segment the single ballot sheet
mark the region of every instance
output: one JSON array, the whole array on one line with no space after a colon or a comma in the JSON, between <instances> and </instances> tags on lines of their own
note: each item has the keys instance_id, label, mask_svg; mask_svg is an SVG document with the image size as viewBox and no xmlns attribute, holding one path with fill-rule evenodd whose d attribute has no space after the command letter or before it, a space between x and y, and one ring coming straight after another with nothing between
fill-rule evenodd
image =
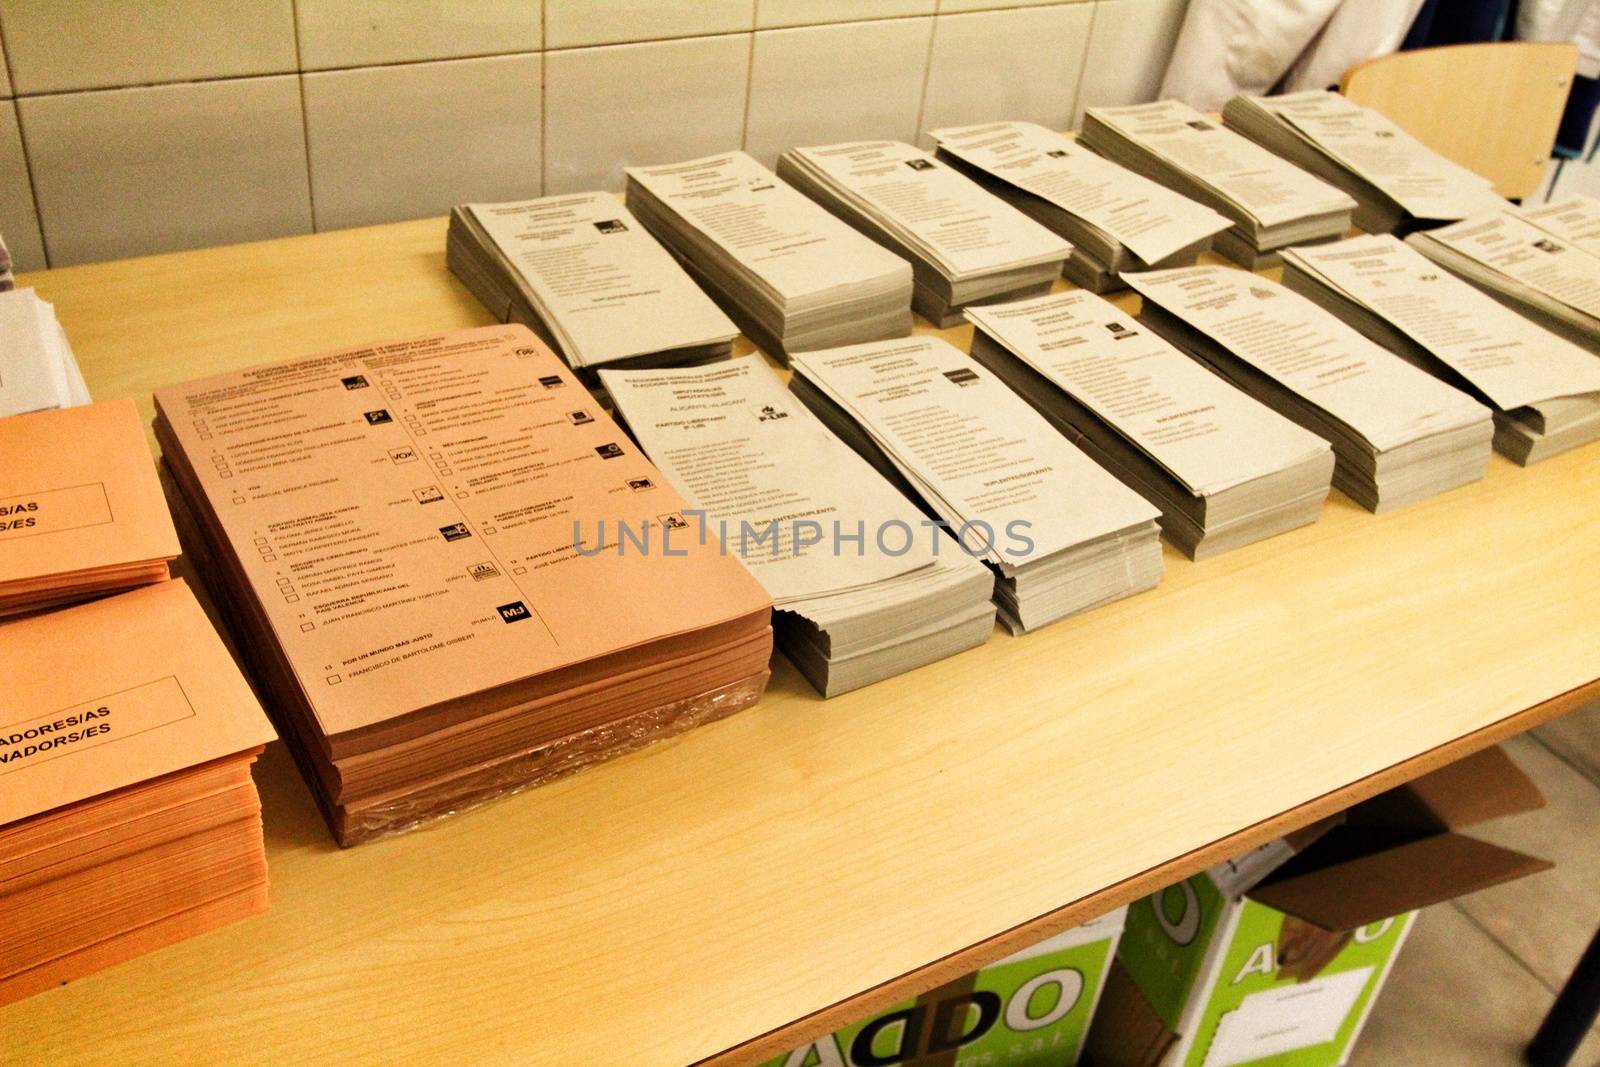
<instances>
[{"instance_id":1,"label":"single ballot sheet","mask_svg":"<svg viewBox=\"0 0 1600 1067\"><path fill-rule=\"evenodd\" d=\"M1129 285L1191 326L1213 338L1231 353L1344 423L1380 452L1424 436L1469 424L1488 416L1482 407L1470 398L1372 342L1341 321L1289 289L1248 272L1216 267L1199 267L1128 275Z\"/></svg>"},{"instance_id":2,"label":"single ballot sheet","mask_svg":"<svg viewBox=\"0 0 1600 1067\"><path fill-rule=\"evenodd\" d=\"M1122 434L1197 495L1209 495L1302 462L1327 451L1326 442L1233 387L1106 300L1081 290L1071 290L1017 303L967 309L975 325Z\"/></svg>"},{"instance_id":3,"label":"single ballot sheet","mask_svg":"<svg viewBox=\"0 0 1600 1067\"><path fill-rule=\"evenodd\" d=\"M1146 263L1156 263L1201 242L1233 224L1228 218L1159 184L1099 156L1062 133L1032 123L1004 122L932 131L941 148L977 168L1041 198L1105 231Z\"/></svg>"}]
</instances>

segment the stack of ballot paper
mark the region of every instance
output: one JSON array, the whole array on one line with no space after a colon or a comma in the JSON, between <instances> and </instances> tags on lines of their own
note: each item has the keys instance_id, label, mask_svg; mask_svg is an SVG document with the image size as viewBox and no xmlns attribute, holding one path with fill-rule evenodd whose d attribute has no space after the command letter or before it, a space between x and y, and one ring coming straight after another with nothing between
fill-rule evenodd
<instances>
[{"instance_id":1,"label":"stack of ballot paper","mask_svg":"<svg viewBox=\"0 0 1600 1067\"><path fill-rule=\"evenodd\" d=\"M1353 222L1368 233L1385 233L1463 219L1490 210L1502 210L1509 205L1493 191L1492 182L1433 151L1380 113L1331 91L1315 90L1269 97L1235 96L1222 110L1225 125L1348 193L1357 203Z\"/></svg>"},{"instance_id":2,"label":"stack of ballot paper","mask_svg":"<svg viewBox=\"0 0 1600 1067\"><path fill-rule=\"evenodd\" d=\"M518 322L532 327L577 371L603 366L691 365L728 357L738 330L614 196L606 193L582 193L521 202L457 206L452 212L447 237L447 265L501 322Z\"/></svg>"},{"instance_id":3,"label":"stack of ballot paper","mask_svg":"<svg viewBox=\"0 0 1600 1067\"><path fill-rule=\"evenodd\" d=\"M914 506L795 400L759 355L712 367L645 371L604 371L601 376L628 428L666 475L696 507L694 537L703 530L741 558L773 598L778 643L822 694L833 696L976 646L989 638L995 621L992 573L921 516Z\"/></svg>"},{"instance_id":4,"label":"stack of ballot paper","mask_svg":"<svg viewBox=\"0 0 1600 1067\"><path fill-rule=\"evenodd\" d=\"M273 734L261 709L188 587L175 580L88 604L0 626L0 689L6 694L5 721L0 727L0 985L0 1003L16 1000L267 909L267 876L260 808L249 766Z\"/></svg>"},{"instance_id":5,"label":"stack of ballot paper","mask_svg":"<svg viewBox=\"0 0 1600 1067\"><path fill-rule=\"evenodd\" d=\"M1064 276L1081 287L1097 293L1125 287L1116 276L1123 271L1192 265L1199 253L1210 248L1214 235L1230 227L1231 219L1103 158L1060 133L1031 123L1003 122L932 131L940 158L1072 244L1072 251L1065 265Z\"/></svg>"},{"instance_id":6,"label":"stack of ballot paper","mask_svg":"<svg viewBox=\"0 0 1600 1067\"><path fill-rule=\"evenodd\" d=\"M0 617L43 609L167 579L179 545L135 404L124 400L0 419Z\"/></svg>"},{"instance_id":7,"label":"stack of ballot paper","mask_svg":"<svg viewBox=\"0 0 1600 1067\"><path fill-rule=\"evenodd\" d=\"M968 310L975 327L971 355L1035 407L1055 427L1159 508L1166 536L1193 560L1220 553L1315 521L1328 494L1335 460L1327 442L1225 382L1099 296L1072 290L1018 303Z\"/></svg>"},{"instance_id":8,"label":"stack of ballot paper","mask_svg":"<svg viewBox=\"0 0 1600 1067\"><path fill-rule=\"evenodd\" d=\"M53 306L39 298L31 287L0 292L0 417L90 403L90 396L63 329L55 316Z\"/></svg>"},{"instance_id":9,"label":"stack of ballot paper","mask_svg":"<svg viewBox=\"0 0 1600 1067\"><path fill-rule=\"evenodd\" d=\"M1560 235L1557 229L1567 229L1556 214L1543 214L1537 223L1509 212L1491 212L1437 229L1412 234L1405 240L1415 249L1533 321L1600 355L1600 254Z\"/></svg>"},{"instance_id":10,"label":"stack of ballot paper","mask_svg":"<svg viewBox=\"0 0 1600 1067\"><path fill-rule=\"evenodd\" d=\"M755 343L778 359L792 352L906 335L911 329L912 274L910 265L840 222L741 151L676 164L627 170L627 201L641 222L667 246Z\"/></svg>"},{"instance_id":11,"label":"stack of ballot paper","mask_svg":"<svg viewBox=\"0 0 1600 1067\"><path fill-rule=\"evenodd\" d=\"M1393 236L1364 236L1333 244L1285 251L1284 283L1343 319L1375 341L1494 408L1495 448L1521 464L1533 462L1600 438L1600 358L1537 325L1439 267Z\"/></svg>"},{"instance_id":12,"label":"stack of ballot paper","mask_svg":"<svg viewBox=\"0 0 1600 1067\"><path fill-rule=\"evenodd\" d=\"M913 307L936 326L953 326L961 321L960 309L968 304L1008 300L1047 291L1073 248L1065 241L924 151L905 143L877 141L793 149L780 157L777 173L852 226L912 263L916 281Z\"/></svg>"},{"instance_id":13,"label":"stack of ballot paper","mask_svg":"<svg viewBox=\"0 0 1600 1067\"><path fill-rule=\"evenodd\" d=\"M770 598L737 560L686 538L666 552L666 530L685 526L684 503L556 356L525 327L509 324L414 338L234 372L157 391L157 431L190 527L186 542L215 589L283 733L291 742L337 838L345 844L396 831L732 712L760 697L771 651Z\"/></svg>"},{"instance_id":14,"label":"stack of ballot paper","mask_svg":"<svg viewBox=\"0 0 1600 1067\"><path fill-rule=\"evenodd\" d=\"M1521 218L1592 255L1600 255L1600 201L1590 197L1574 196L1535 207L1523 207L1514 212Z\"/></svg>"},{"instance_id":15,"label":"stack of ballot paper","mask_svg":"<svg viewBox=\"0 0 1600 1067\"><path fill-rule=\"evenodd\" d=\"M1163 571L1156 507L1103 470L988 371L942 339L921 337L810 353L796 359L791 389L833 430L949 528L965 550L985 560L997 571L996 596L1001 619L1014 634L1029 631L1074 613L1154 587Z\"/></svg>"},{"instance_id":16,"label":"stack of ballot paper","mask_svg":"<svg viewBox=\"0 0 1600 1067\"><path fill-rule=\"evenodd\" d=\"M1176 100L1122 107L1087 110L1080 139L1095 151L1211 207L1235 221L1233 227L1216 235L1214 249L1247 267L1260 268L1277 264L1276 250L1288 245L1336 239L1348 231L1356 202L1346 194Z\"/></svg>"},{"instance_id":17,"label":"stack of ballot paper","mask_svg":"<svg viewBox=\"0 0 1600 1067\"><path fill-rule=\"evenodd\" d=\"M1494 424L1489 409L1373 342L1299 294L1259 276L1223 267L1195 267L1129 276L1130 285L1143 296L1141 320L1269 406L1329 441L1336 456L1333 485L1373 512L1391 509L1481 478L1487 467Z\"/></svg>"}]
</instances>

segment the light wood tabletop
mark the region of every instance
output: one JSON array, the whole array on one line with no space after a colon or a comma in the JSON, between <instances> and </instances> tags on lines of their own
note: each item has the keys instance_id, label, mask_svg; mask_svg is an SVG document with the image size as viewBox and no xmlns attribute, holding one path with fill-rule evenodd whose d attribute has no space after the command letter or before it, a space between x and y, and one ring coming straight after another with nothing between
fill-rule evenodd
<instances>
[{"instance_id":1,"label":"light wood tabletop","mask_svg":"<svg viewBox=\"0 0 1600 1067\"><path fill-rule=\"evenodd\" d=\"M1196 565L1170 551L1159 589L1015 639L999 631L986 646L834 700L822 701L780 655L769 694L756 708L600 767L407 835L340 852L285 752L275 744L259 766L273 891L271 912L0 1010L0 1063L277 1063L665 1064L756 1061L1178 878L1218 858L1576 706L1600 689L1600 445L1523 470L1496 456L1484 481L1390 514L1371 516L1335 492L1317 525ZM55 305L96 397L136 396L148 418L152 387L218 370L489 320L443 266L444 221L426 221L51 271L23 278ZM944 331L965 349L968 329Z\"/></svg>"}]
</instances>

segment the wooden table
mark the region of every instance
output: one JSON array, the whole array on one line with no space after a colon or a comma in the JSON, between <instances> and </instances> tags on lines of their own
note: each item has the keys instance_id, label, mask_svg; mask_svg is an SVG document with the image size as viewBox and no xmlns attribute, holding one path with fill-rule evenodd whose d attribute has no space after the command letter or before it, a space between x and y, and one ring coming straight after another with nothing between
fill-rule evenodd
<instances>
[{"instance_id":1,"label":"wooden table","mask_svg":"<svg viewBox=\"0 0 1600 1067\"><path fill-rule=\"evenodd\" d=\"M0 1062L22 1063L394 1062L637 1065L756 1061L1195 871L1208 863L1568 710L1600 692L1600 445L1521 470L1496 456L1483 483L1377 518L1335 493L1317 525L1196 565L1169 551L1160 589L1016 639L999 632L985 647L824 703L780 656L769 696L756 708L645 751L417 833L342 852L333 845L287 755L275 745L259 767L273 886L271 913L0 1010ZM55 304L96 396L148 399L154 385L237 366L488 320L443 266L444 222L426 221L46 272L25 279Z\"/></svg>"}]
</instances>

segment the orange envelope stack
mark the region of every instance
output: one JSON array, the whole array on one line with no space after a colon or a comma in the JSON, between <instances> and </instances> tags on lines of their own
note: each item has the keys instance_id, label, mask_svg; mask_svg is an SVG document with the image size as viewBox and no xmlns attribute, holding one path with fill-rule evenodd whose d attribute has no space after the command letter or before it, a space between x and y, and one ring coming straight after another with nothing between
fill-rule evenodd
<instances>
[{"instance_id":1,"label":"orange envelope stack","mask_svg":"<svg viewBox=\"0 0 1600 1067\"><path fill-rule=\"evenodd\" d=\"M765 685L771 648L770 597L717 540L693 537L683 502L547 346L523 326L507 325L414 338L227 374L158 391L156 431L172 474L191 557L214 588L339 842L346 845L399 830L641 745L755 702Z\"/></svg>"},{"instance_id":2,"label":"orange envelope stack","mask_svg":"<svg viewBox=\"0 0 1600 1067\"><path fill-rule=\"evenodd\" d=\"M136 408L131 399L0 418L0 617L48 608L164 580L179 546Z\"/></svg>"},{"instance_id":3,"label":"orange envelope stack","mask_svg":"<svg viewBox=\"0 0 1600 1067\"><path fill-rule=\"evenodd\" d=\"M180 579L0 626L0 825L0 1003L9 1002L267 908L267 881L260 808L249 765L273 734L260 706L187 586Z\"/></svg>"}]
</instances>

